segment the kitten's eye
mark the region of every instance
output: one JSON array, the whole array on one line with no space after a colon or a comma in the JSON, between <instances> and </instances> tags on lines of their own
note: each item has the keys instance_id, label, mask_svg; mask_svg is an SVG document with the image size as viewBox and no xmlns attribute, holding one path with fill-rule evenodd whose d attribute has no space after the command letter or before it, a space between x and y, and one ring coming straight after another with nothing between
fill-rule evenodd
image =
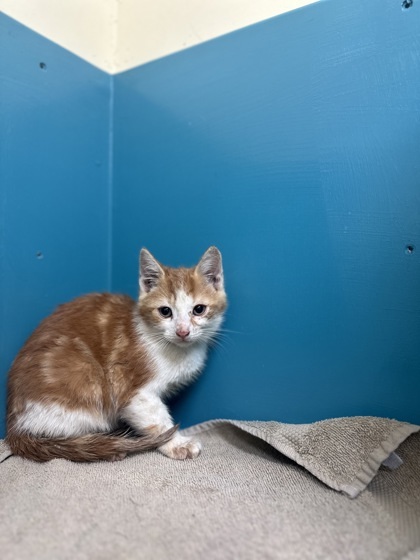
<instances>
[{"instance_id":1,"label":"kitten's eye","mask_svg":"<svg viewBox=\"0 0 420 560\"><path fill-rule=\"evenodd\" d=\"M194 307L193 312L194 315L197 316L203 315L207 308L205 305L199 304Z\"/></svg>"},{"instance_id":2,"label":"kitten's eye","mask_svg":"<svg viewBox=\"0 0 420 560\"><path fill-rule=\"evenodd\" d=\"M169 307L163 306L158 309L161 316L165 318L169 318L172 317L172 311Z\"/></svg>"}]
</instances>

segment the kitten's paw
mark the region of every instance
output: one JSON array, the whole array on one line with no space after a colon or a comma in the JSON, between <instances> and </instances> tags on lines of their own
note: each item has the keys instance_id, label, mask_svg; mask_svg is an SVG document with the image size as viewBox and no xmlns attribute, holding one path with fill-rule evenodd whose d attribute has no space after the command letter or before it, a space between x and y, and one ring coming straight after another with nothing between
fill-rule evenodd
<instances>
[{"instance_id":1,"label":"kitten's paw","mask_svg":"<svg viewBox=\"0 0 420 560\"><path fill-rule=\"evenodd\" d=\"M201 451L201 444L199 441L181 436L178 434L171 440L162 446L158 448L160 452L170 458L178 460L192 459L197 458Z\"/></svg>"},{"instance_id":2,"label":"kitten's paw","mask_svg":"<svg viewBox=\"0 0 420 560\"><path fill-rule=\"evenodd\" d=\"M126 452L119 452L121 453L117 453L110 458L109 461L112 462L120 461L126 458L127 454Z\"/></svg>"}]
</instances>

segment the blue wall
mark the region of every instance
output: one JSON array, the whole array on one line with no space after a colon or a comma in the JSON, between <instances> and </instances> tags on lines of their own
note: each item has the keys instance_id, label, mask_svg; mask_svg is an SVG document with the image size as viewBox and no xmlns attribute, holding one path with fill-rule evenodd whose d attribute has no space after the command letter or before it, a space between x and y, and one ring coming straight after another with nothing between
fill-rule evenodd
<instances>
[{"instance_id":1,"label":"blue wall","mask_svg":"<svg viewBox=\"0 0 420 560\"><path fill-rule=\"evenodd\" d=\"M145 245L166 264L193 264L211 243L223 251L230 304L225 328L231 330L221 349L214 349L204 375L173 404L176 417L185 425L216 417L272 419L298 423L347 414L374 414L420 422L420 101L420 4L404 11L397 0L330 0L269 20L112 78L5 16L0 14L1 87L0 238L0 375L4 377L16 352L37 322L58 303L84 292L111 289L136 295L138 249Z\"/></svg>"},{"instance_id":2,"label":"blue wall","mask_svg":"<svg viewBox=\"0 0 420 560\"><path fill-rule=\"evenodd\" d=\"M291 422L305 422L332 416L363 414L393 416L420 423L420 96L420 5L404 11L395 0L354 1L332 0L298 10L116 76L115 95L113 290L137 294L137 249L144 244L166 264L192 264L210 244L217 244L224 254L230 305L226 327L232 331L222 350L216 350L203 377L176 402L176 416L187 424L215 417L274 419ZM406 245L414 245L415 251L407 255Z\"/></svg>"},{"instance_id":3,"label":"blue wall","mask_svg":"<svg viewBox=\"0 0 420 560\"><path fill-rule=\"evenodd\" d=\"M59 303L85 292L108 289L109 285L110 186L109 181L110 77L54 44L0 13L0 88L1 110L0 142L1 148L0 175L0 332L0 427L3 423L5 412L5 385L6 373L18 349L39 321Z\"/></svg>"}]
</instances>

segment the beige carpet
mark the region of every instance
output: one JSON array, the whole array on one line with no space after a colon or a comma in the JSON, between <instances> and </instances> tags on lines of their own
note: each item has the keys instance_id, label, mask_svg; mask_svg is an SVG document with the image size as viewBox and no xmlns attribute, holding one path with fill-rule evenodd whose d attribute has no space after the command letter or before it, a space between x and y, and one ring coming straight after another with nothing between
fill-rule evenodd
<instances>
[{"instance_id":1,"label":"beige carpet","mask_svg":"<svg viewBox=\"0 0 420 560\"><path fill-rule=\"evenodd\" d=\"M170 460L156 452L133 456L117 463L78 464L59 459L39 465L10 455L4 443L0 443L0 504L0 556L2 560L51 559L157 559L297 559L417 560L420 556L420 438L418 426L378 418L345 418L303 425L290 425L273 422L242 422L214 421L190 428L187 433L197 433L204 446L203 454L194 461L179 462ZM393 468L380 466L385 459Z\"/></svg>"}]
</instances>

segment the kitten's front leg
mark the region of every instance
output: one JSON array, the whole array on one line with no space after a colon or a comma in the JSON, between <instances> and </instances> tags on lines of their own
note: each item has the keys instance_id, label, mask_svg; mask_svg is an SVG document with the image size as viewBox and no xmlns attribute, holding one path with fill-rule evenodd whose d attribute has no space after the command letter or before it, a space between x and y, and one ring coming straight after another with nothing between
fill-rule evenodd
<instances>
[{"instance_id":1,"label":"kitten's front leg","mask_svg":"<svg viewBox=\"0 0 420 560\"><path fill-rule=\"evenodd\" d=\"M152 432L159 434L164 432L173 427L174 423L166 406L157 394L149 390L144 389L140 389L123 411L121 416L131 427L140 432ZM172 439L162 446L158 448L160 452L169 457L175 459L183 460L189 458L195 458L200 454L201 448L201 443L193 439L182 436L179 432L176 432Z\"/></svg>"}]
</instances>

